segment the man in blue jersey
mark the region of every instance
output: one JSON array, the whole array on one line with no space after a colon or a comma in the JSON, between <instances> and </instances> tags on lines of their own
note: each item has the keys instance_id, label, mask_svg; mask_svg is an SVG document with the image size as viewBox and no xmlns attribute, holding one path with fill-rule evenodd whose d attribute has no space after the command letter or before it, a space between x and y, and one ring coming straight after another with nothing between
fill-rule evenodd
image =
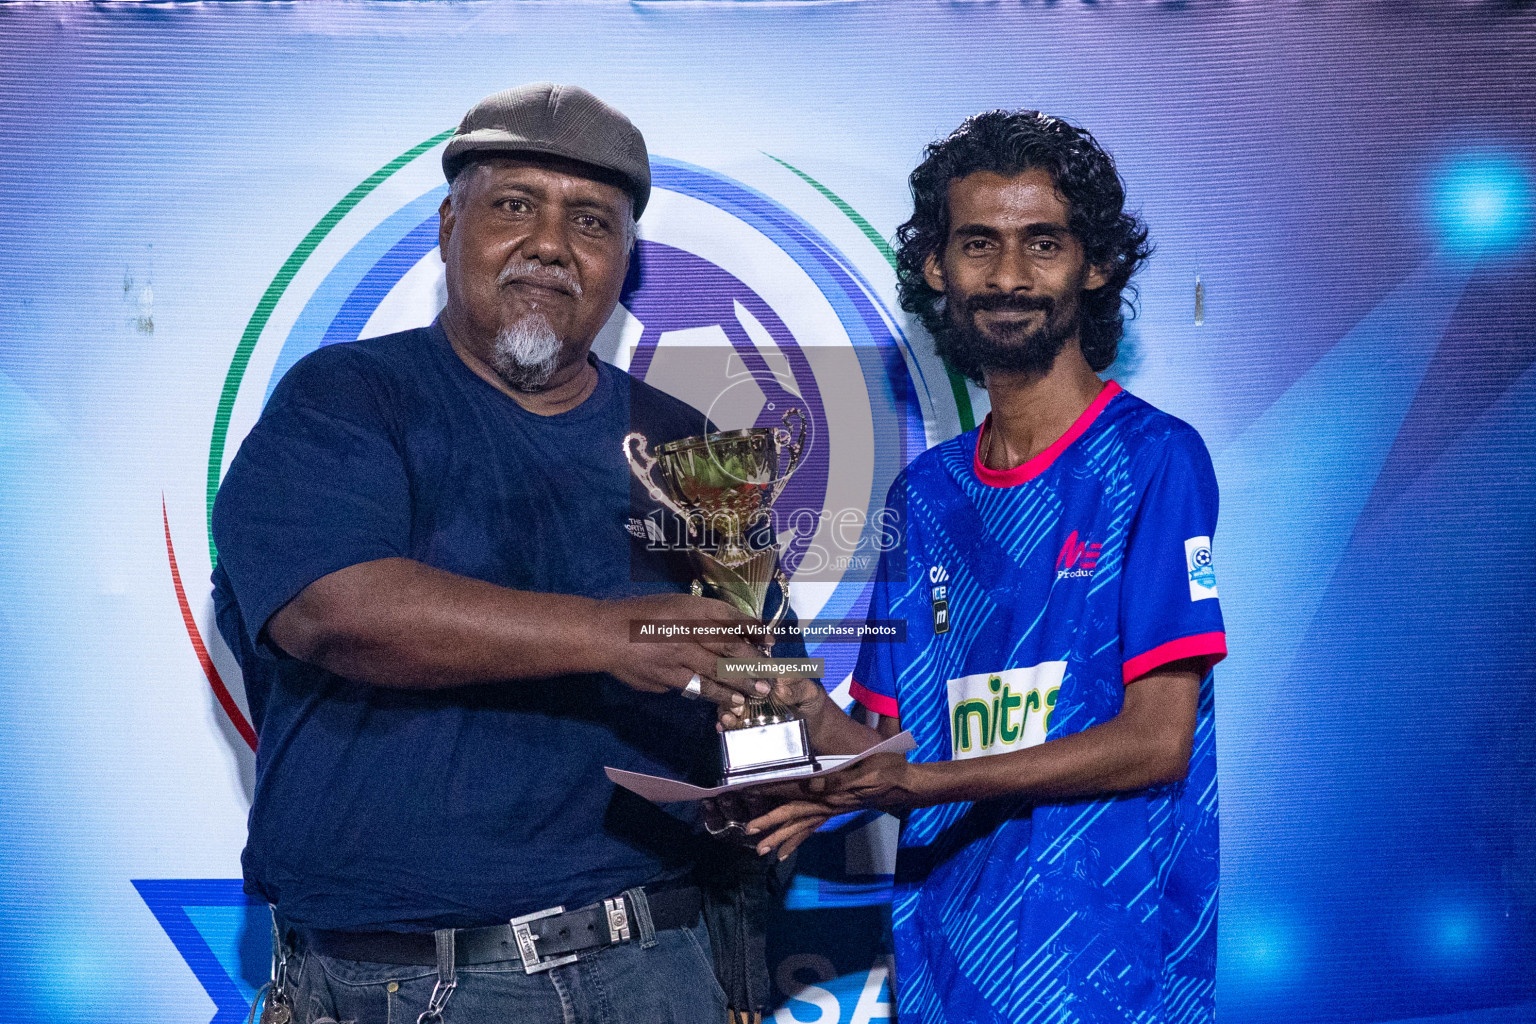
<instances>
[{"instance_id":1,"label":"man in blue jersey","mask_svg":"<svg viewBox=\"0 0 1536 1024\"><path fill-rule=\"evenodd\" d=\"M899 1011L902 1022L1192 1022L1212 1019L1218 862L1211 668L1227 650L1210 552L1217 516L1217 487L1205 447L1195 430L1097 376L1114 361L1123 326L1122 291L1149 254L1145 226L1124 211L1124 187L1111 159L1086 131L1037 112L979 114L930 149L911 178L916 212L899 231L898 275L903 306L923 319L947 364L987 388L992 410L982 426L925 452L897 478L888 503L903 524L904 544L882 556L869 616L907 621L905 643L865 643L853 674L852 693L879 720L870 729L843 715L816 686L794 690L820 752L855 752L903 728L916 737L915 754L876 756L843 773L775 793L784 803L752 822L763 852L786 854L831 814L872 806L904 816L892 905Z\"/></svg>"}]
</instances>

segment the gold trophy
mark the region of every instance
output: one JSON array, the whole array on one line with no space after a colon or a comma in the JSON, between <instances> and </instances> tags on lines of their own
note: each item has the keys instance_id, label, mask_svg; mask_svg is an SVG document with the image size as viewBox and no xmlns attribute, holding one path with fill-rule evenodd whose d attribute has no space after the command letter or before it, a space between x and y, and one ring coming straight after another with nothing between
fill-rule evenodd
<instances>
[{"instance_id":1,"label":"gold trophy","mask_svg":"<svg viewBox=\"0 0 1536 1024\"><path fill-rule=\"evenodd\" d=\"M789 606L789 584L778 562L777 540L770 535L766 546L753 547L749 529L767 519L773 502L778 498L804 455L806 421L798 407L785 411L782 427L721 431L670 442L650 451L647 438L637 431L625 435L623 449L632 471L655 500L684 519L690 539L702 542L711 533L716 541L714 552L690 545L687 551L699 576L693 583L693 593L718 598L761 621L771 584L778 581L782 596L773 619L767 623L770 637ZM804 723L790 708L770 698L748 698L740 726L721 734L726 784L755 779L790 777L818 769ZM798 435L791 435L790 421L798 421Z\"/></svg>"}]
</instances>

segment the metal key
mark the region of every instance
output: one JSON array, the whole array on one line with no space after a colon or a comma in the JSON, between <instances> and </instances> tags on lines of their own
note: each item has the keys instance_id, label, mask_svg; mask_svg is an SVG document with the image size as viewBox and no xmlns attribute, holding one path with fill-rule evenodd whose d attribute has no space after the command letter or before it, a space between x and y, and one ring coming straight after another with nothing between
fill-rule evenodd
<instances>
[{"instance_id":1,"label":"metal key","mask_svg":"<svg viewBox=\"0 0 1536 1024\"><path fill-rule=\"evenodd\" d=\"M286 1001L269 998L262 1010L260 1018L260 1024L290 1024L293 1018L292 1009Z\"/></svg>"}]
</instances>

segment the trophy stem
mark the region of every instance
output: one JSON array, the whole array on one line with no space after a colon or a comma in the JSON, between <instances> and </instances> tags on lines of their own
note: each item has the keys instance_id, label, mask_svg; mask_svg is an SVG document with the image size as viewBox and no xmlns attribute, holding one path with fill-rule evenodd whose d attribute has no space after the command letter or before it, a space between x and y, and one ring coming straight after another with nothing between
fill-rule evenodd
<instances>
[{"instance_id":1,"label":"trophy stem","mask_svg":"<svg viewBox=\"0 0 1536 1024\"><path fill-rule=\"evenodd\" d=\"M714 559L722 565L731 568L737 568L752 560L753 554L741 541L739 537L729 536L718 545Z\"/></svg>"}]
</instances>

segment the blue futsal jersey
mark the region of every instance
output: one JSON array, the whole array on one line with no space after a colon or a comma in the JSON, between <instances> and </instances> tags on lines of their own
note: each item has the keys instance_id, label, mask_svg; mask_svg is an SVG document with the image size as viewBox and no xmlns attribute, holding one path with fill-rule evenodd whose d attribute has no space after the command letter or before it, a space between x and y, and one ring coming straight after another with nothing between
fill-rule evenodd
<instances>
[{"instance_id":1,"label":"blue futsal jersey","mask_svg":"<svg viewBox=\"0 0 1536 1024\"><path fill-rule=\"evenodd\" d=\"M1218 880L1217 796L1211 667L1226 653L1225 636L1210 552L1217 514L1217 490L1209 455L1194 429L1109 383L1065 435L1037 457L1011 471L990 471L976 456L981 431L967 432L924 453L894 482L890 507L903 524L904 544L882 557L870 617L906 620L904 644L865 642L854 673L853 694L865 707L900 720L916 737L915 762L987 757L1044 743L1114 718L1135 679L1180 658L1200 657L1206 664L1188 776L1184 781L1106 798L1037 803L1021 798L941 805L912 811L901 831L893 908L899 1017L903 1024L1022 1024L1026 1022L1195 1022L1212 1020Z\"/></svg>"}]
</instances>

